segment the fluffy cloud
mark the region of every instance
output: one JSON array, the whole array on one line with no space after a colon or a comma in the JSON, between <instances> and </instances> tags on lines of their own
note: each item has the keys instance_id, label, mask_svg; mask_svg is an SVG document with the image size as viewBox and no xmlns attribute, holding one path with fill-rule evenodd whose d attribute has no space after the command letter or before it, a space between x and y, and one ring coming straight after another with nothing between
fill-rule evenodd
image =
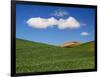
<instances>
[{"instance_id":1,"label":"fluffy cloud","mask_svg":"<svg viewBox=\"0 0 100 77\"><path fill-rule=\"evenodd\" d=\"M73 17L70 17L66 19L59 19L58 26L59 29L64 29L68 28L72 29L75 28L79 28L80 27L80 23Z\"/></svg>"},{"instance_id":2,"label":"fluffy cloud","mask_svg":"<svg viewBox=\"0 0 100 77\"><path fill-rule=\"evenodd\" d=\"M47 19L48 18L43 18L37 17L35 18L30 18L27 22L28 25L35 28L46 28L50 26L56 25L56 19L52 17Z\"/></svg>"},{"instance_id":3,"label":"fluffy cloud","mask_svg":"<svg viewBox=\"0 0 100 77\"><path fill-rule=\"evenodd\" d=\"M86 36L90 34L87 32L83 32L79 34L83 35L81 36Z\"/></svg>"},{"instance_id":4,"label":"fluffy cloud","mask_svg":"<svg viewBox=\"0 0 100 77\"><path fill-rule=\"evenodd\" d=\"M43 18L37 17L35 18L30 18L27 22L28 25L34 28L43 28L44 29L49 27L56 26L60 29L64 29L69 28L71 29L75 28L79 28L80 27L80 23L73 17L69 17L66 19L62 19L62 18L58 20L57 19L53 17L49 18Z\"/></svg>"}]
</instances>

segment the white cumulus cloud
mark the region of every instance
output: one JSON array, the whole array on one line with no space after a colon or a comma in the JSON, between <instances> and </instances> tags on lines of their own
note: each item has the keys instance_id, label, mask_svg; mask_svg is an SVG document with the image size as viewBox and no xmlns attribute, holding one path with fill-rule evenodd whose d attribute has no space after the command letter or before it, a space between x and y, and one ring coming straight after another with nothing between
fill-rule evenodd
<instances>
[{"instance_id":1,"label":"white cumulus cloud","mask_svg":"<svg viewBox=\"0 0 100 77\"><path fill-rule=\"evenodd\" d=\"M56 26L60 29L64 29L71 28L69 29L78 28L80 27L80 23L73 17L68 17L67 19L63 19L61 18L57 20L57 19L53 17L48 18L34 17L36 18L32 18L28 19L27 24L32 27L35 28L40 28L44 29L49 27Z\"/></svg>"},{"instance_id":2,"label":"white cumulus cloud","mask_svg":"<svg viewBox=\"0 0 100 77\"><path fill-rule=\"evenodd\" d=\"M86 36L90 34L87 32L82 32L80 33L82 36Z\"/></svg>"},{"instance_id":3,"label":"white cumulus cloud","mask_svg":"<svg viewBox=\"0 0 100 77\"><path fill-rule=\"evenodd\" d=\"M37 17L35 18L30 18L27 22L28 25L35 28L46 28L51 26L56 25L57 20L54 18L53 17L49 18L43 18Z\"/></svg>"},{"instance_id":4,"label":"white cumulus cloud","mask_svg":"<svg viewBox=\"0 0 100 77\"><path fill-rule=\"evenodd\" d=\"M79 28L80 27L80 23L73 17L70 17L66 19L59 19L58 26L59 29L64 29L68 28L72 29L75 28Z\"/></svg>"}]
</instances>

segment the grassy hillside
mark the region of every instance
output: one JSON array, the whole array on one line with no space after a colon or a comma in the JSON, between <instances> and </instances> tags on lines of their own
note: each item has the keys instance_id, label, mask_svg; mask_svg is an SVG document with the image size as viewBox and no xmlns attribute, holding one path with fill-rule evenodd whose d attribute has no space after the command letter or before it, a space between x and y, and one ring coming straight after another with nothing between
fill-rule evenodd
<instances>
[{"instance_id":1,"label":"grassy hillside","mask_svg":"<svg viewBox=\"0 0 100 77\"><path fill-rule=\"evenodd\" d=\"M52 71L56 71L69 70L86 69L90 69L94 68L94 42L89 42L76 47L70 48L62 48L54 46L41 43L38 43L24 40L18 39L16 39L16 69L17 73L35 72L39 72Z\"/></svg>"}]
</instances>

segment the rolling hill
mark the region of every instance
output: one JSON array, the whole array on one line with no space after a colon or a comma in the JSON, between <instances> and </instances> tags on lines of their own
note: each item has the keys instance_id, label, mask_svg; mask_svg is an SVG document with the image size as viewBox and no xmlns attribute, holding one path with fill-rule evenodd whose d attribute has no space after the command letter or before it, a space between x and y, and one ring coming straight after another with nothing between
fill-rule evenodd
<instances>
[{"instance_id":1,"label":"rolling hill","mask_svg":"<svg viewBox=\"0 0 100 77\"><path fill-rule=\"evenodd\" d=\"M94 67L94 44L93 40L92 42L85 43L75 47L69 48L63 48L51 45L49 45L41 43L33 42L25 40L20 39L16 39L16 72L19 73L37 72L56 71L70 70L87 69L93 69Z\"/></svg>"},{"instance_id":2,"label":"rolling hill","mask_svg":"<svg viewBox=\"0 0 100 77\"><path fill-rule=\"evenodd\" d=\"M80 42L73 41L71 42L66 42L59 46L62 47L73 47L77 46L81 44Z\"/></svg>"}]
</instances>

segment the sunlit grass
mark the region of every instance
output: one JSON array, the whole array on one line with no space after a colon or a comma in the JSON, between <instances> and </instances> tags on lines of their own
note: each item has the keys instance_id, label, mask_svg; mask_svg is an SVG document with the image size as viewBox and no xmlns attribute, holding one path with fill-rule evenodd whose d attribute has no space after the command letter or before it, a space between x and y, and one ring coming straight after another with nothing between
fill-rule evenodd
<instances>
[{"instance_id":1,"label":"sunlit grass","mask_svg":"<svg viewBox=\"0 0 100 77\"><path fill-rule=\"evenodd\" d=\"M86 69L90 69L94 68L94 43L92 42L87 43L82 45L71 48L63 48L54 46L41 43L38 43L24 40L18 39L16 41L16 69L17 73L35 72L41 72L50 71L54 71L71 70Z\"/></svg>"}]
</instances>

